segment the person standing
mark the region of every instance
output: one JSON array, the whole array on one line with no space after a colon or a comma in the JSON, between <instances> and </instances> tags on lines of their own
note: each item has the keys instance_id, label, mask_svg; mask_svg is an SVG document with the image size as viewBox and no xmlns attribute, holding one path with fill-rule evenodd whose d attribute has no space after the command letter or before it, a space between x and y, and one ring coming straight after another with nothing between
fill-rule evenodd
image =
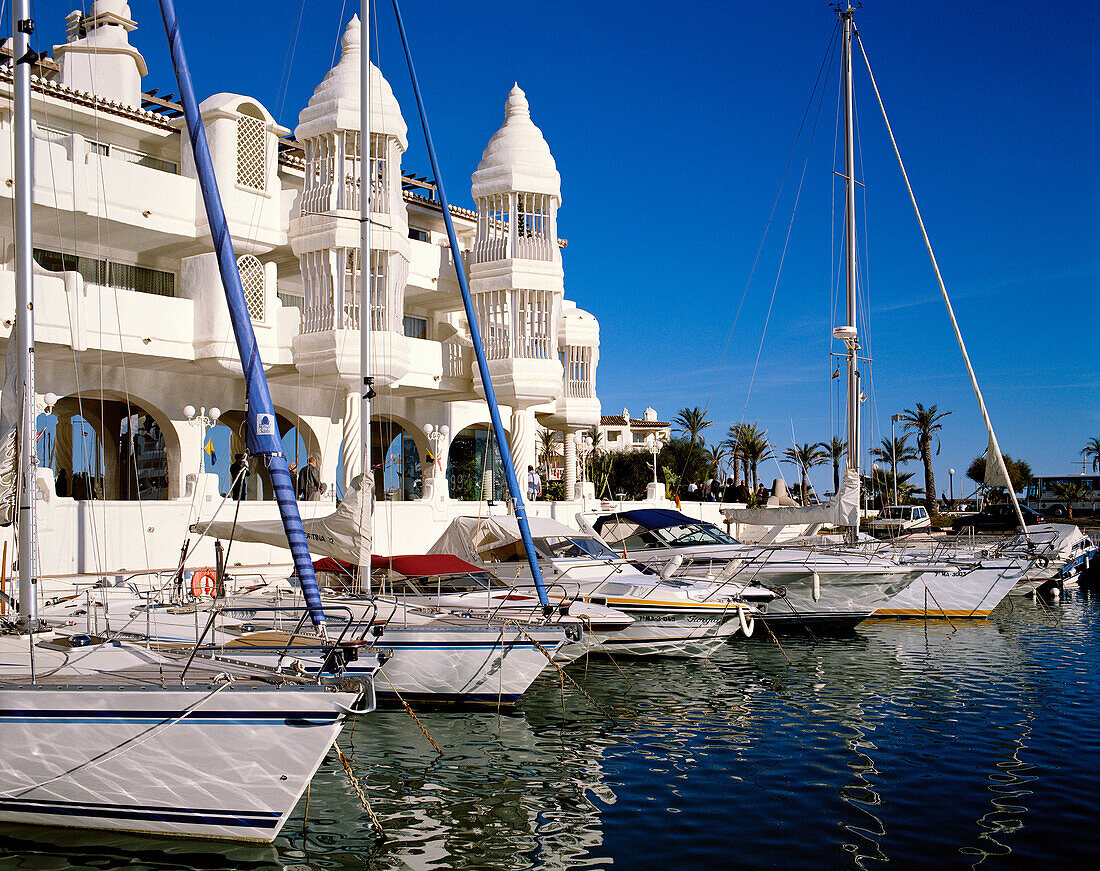
<instances>
[{"instance_id":1,"label":"person standing","mask_svg":"<svg viewBox=\"0 0 1100 871\"><path fill-rule=\"evenodd\" d=\"M325 486L321 481L318 467L319 459L316 455L310 455L307 464L299 471L297 481L299 500L304 501L317 501L325 490Z\"/></svg>"},{"instance_id":2,"label":"person standing","mask_svg":"<svg viewBox=\"0 0 1100 871\"><path fill-rule=\"evenodd\" d=\"M243 501L246 497L246 483L250 473L248 464L243 453L239 453L235 455L234 462L230 467L229 471L231 479L231 488L232 498L237 501Z\"/></svg>"},{"instance_id":3,"label":"person standing","mask_svg":"<svg viewBox=\"0 0 1100 871\"><path fill-rule=\"evenodd\" d=\"M529 501L535 501L541 493L542 487L541 479L538 473L535 469L533 465L528 465L528 475L527 496Z\"/></svg>"}]
</instances>

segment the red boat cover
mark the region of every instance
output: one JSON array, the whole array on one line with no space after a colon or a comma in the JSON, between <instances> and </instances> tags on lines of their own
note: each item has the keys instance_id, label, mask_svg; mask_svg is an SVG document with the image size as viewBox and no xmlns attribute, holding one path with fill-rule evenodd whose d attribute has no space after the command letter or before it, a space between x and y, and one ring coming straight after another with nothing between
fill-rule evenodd
<instances>
[{"instance_id":1,"label":"red boat cover","mask_svg":"<svg viewBox=\"0 0 1100 871\"><path fill-rule=\"evenodd\" d=\"M371 555L371 569L389 568L407 577L423 577L441 575L473 573L482 571L482 569L455 556L447 554L435 554L431 555L396 555L388 557L377 555ZM358 570L358 566L336 559L327 557L314 562L315 571L355 576Z\"/></svg>"}]
</instances>

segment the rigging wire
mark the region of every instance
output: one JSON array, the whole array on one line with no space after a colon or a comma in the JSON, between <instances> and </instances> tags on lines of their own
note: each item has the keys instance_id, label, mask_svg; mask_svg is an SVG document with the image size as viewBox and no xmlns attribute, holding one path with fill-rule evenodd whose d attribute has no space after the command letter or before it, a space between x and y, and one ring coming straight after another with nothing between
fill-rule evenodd
<instances>
[{"instance_id":1,"label":"rigging wire","mask_svg":"<svg viewBox=\"0 0 1100 871\"><path fill-rule=\"evenodd\" d=\"M709 409L710 403L729 352L730 346L767 239L804 129L820 84L823 98L825 82L821 81L823 74L827 75L830 58L835 51L840 26L839 19L834 28L821 61L813 87L809 96L774 200L733 320L731 325L703 407L704 415ZM750 384L740 422L744 421L752 385ZM686 457L679 473L681 480L686 470Z\"/></svg>"}]
</instances>

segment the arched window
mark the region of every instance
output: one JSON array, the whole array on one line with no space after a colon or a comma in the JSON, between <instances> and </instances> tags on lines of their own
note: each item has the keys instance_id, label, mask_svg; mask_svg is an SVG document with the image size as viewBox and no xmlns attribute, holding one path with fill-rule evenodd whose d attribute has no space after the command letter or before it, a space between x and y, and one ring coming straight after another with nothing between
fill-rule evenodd
<instances>
[{"instance_id":1,"label":"arched window","mask_svg":"<svg viewBox=\"0 0 1100 871\"><path fill-rule=\"evenodd\" d=\"M237 166L236 179L238 186L259 192L266 192L267 184L267 169L266 126L263 119L250 114L242 114L237 121ZM242 108L242 112L249 111Z\"/></svg>"},{"instance_id":2,"label":"arched window","mask_svg":"<svg viewBox=\"0 0 1100 871\"><path fill-rule=\"evenodd\" d=\"M238 259L237 264L246 303L250 318L257 322L263 322L265 318L265 278L264 267L256 257L251 255L244 255Z\"/></svg>"}]
</instances>

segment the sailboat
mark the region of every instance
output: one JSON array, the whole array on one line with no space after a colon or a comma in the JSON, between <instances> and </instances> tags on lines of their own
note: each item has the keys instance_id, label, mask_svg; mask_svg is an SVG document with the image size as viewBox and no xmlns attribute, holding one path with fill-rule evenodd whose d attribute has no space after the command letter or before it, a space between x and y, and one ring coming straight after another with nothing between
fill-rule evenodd
<instances>
[{"instance_id":1,"label":"sailboat","mask_svg":"<svg viewBox=\"0 0 1100 871\"><path fill-rule=\"evenodd\" d=\"M18 347L14 396L22 403L18 436L18 618L0 632L0 721L3 725L4 752L0 758L0 821L181 836L269 842L275 838L348 719L374 706L369 680L350 680L340 675L315 678L284 676L250 666L161 652L89 635L61 635L45 630L38 615L34 505L37 497L31 237L32 178L31 173L30 65L36 59L28 43L33 27L28 0L13 0L12 9L15 72L17 316L12 340ZM210 167L171 0L164 0L162 6L198 163ZM216 191L209 172L203 190L219 254L233 255ZM251 408L262 416L265 385L260 368L260 383L250 383ZM276 477L289 478L281 453L269 457ZM246 370L259 364L258 356L241 355ZM314 582L311 598L318 605L314 617L323 625ZM304 540L300 531L288 523L288 537ZM243 351L248 337L238 334Z\"/></svg>"},{"instance_id":2,"label":"sailboat","mask_svg":"<svg viewBox=\"0 0 1100 871\"><path fill-rule=\"evenodd\" d=\"M362 475L356 478L333 514L306 520L303 529L314 556L337 556L359 566L359 590L325 591L323 605L337 614L347 614L355 644L387 652L376 684L380 697L406 700L512 705L571 636L582 631L578 620L567 626L540 620L539 624L463 619L437 609L410 608L393 600L378 600L370 586L373 481L369 431L373 378L370 369L370 327L363 304L360 331ZM359 81L359 143L369 143L370 88L381 76L371 65L363 33L369 21L364 3L362 19L353 16L343 37L339 73L328 77L332 81ZM204 536L243 541L257 541L287 547L292 544L279 521L230 522L215 520L195 524L191 530ZM181 632L188 632L187 640L195 640L195 621L175 620L162 611L148 626L155 641L179 641ZM279 592L255 593L248 597L234 596L231 610L293 606L295 602ZM285 644L276 638L263 643L254 638L248 645L247 656L280 666L285 660ZM360 199L361 251L370 252L371 198L364 194ZM360 293L366 298L368 255L360 258ZM314 655L301 657L306 669L316 669L322 662ZM296 558L294 585L303 591L301 565ZM333 95L317 91L307 108ZM223 635L212 640L231 645L235 640ZM367 171L369 160L359 161L359 172ZM352 673L359 667L354 661L347 666ZM112 594L115 599L128 595L122 591ZM282 576L269 578L278 586ZM244 648L237 647L236 655L245 655ZM261 628L260 616L251 622Z\"/></svg>"},{"instance_id":3,"label":"sailboat","mask_svg":"<svg viewBox=\"0 0 1100 871\"><path fill-rule=\"evenodd\" d=\"M847 546L834 551L840 558L855 562L876 560L895 563L899 569L917 572L912 582L892 591L887 601L879 601L873 616L966 617L987 616L1029 569L1036 556L1031 546L1028 554L994 558L973 552L948 554L941 548L900 548L861 541L858 533L860 412L858 359L859 333L857 329L854 106L853 81L853 44L859 41L854 24L855 7L836 6L842 29L842 61L844 98L846 306L847 322L833 330L833 338L845 344L847 365L847 468L842 490L849 489L853 496L849 515L840 525L846 528ZM997 483L1010 481L997 440L918 208L872 74L871 79L907 187L987 432L989 466ZM831 518L816 507L780 509L781 515L772 517L772 522L829 522ZM768 523L773 511L723 510L728 519L746 522ZM1007 487L1025 539L1029 536L1012 487ZM816 571L814 603L818 601Z\"/></svg>"}]
</instances>

